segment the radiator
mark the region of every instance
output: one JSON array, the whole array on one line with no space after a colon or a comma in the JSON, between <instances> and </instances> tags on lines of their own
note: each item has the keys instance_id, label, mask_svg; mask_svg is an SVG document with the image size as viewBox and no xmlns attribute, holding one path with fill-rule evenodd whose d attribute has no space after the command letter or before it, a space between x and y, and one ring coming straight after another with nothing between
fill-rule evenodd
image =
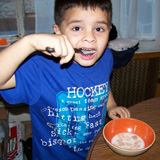
<instances>
[{"instance_id":1,"label":"radiator","mask_svg":"<svg viewBox=\"0 0 160 160\"><path fill-rule=\"evenodd\" d=\"M111 87L113 94L114 97L118 105L120 105L128 107L139 102L144 100L155 96L157 81L160 59L158 58L155 58L151 59L139 59L131 60L126 66L118 68L119 69L114 69L111 78Z\"/></svg>"}]
</instances>

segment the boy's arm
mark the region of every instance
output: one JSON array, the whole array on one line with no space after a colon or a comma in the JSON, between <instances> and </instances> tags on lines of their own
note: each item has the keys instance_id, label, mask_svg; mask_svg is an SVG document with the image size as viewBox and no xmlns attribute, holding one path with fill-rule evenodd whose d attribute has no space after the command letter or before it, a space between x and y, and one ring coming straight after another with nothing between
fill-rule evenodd
<instances>
[{"instance_id":1,"label":"boy's arm","mask_svg":"<svg viewBox=\"0 0 160 160\"><path fill-rule=\"evenodd\" d=\"M29 45L29 39L25 37L8 47L4 49L0 52L0 85L0 89L2 89L13 88L15 85L15 80L14 73L18 67L29 54L30 53L35 50Z\"/></svg>"},{"instance_id":2,"label":"boy's arm","mask_svg":"<svg viewBox=\"0 0 160 160\"><path fill-rule=\"evenodd\" d=\"M37 50L39 50L43 51L43 53L48 55L57 57L61 57L60 63L62 64L65 63L69 62L72 58L74 54L74 51L71 45L68 40L64 35L44 34L32 34L24 37L10 46L1 51L0 52L0 89L6 89L15 87L16 83L14 74L17 69L22 62L33 52ZM46 47L50 47L55 49L55 53L50 53L46 51L45 50Z\"/></svg>"},{"instance_id":3,"label":"boy's arm","mask_svg":"<svg viewBox=\"0 0 160 160\"><path fill-rule=\"evenodd\" d=\"M120 106L117 106L117 105L112 94L111 90L110 88L109 95L107 105L108 116L112 119L123 118L128 118L130 117L130 113L128 109L124 107Z\"/></svg>"}]
</instances>

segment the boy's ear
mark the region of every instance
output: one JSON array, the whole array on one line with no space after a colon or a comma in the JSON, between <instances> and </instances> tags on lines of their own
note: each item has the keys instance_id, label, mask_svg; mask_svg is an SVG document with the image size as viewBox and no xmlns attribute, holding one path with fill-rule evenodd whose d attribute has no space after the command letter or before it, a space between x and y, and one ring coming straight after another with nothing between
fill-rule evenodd
<instances>
[{"instance_id":1,"label":"boy's ear","mask_svg":"<svg viewBox=\"0 0 160 160\"><path fill-rule=\"evenodd\" d=\"M57 34L61 34L61 32L58 25L56 24L54 24L53 27L54 32Z\"/></svg>"}]
</instances>

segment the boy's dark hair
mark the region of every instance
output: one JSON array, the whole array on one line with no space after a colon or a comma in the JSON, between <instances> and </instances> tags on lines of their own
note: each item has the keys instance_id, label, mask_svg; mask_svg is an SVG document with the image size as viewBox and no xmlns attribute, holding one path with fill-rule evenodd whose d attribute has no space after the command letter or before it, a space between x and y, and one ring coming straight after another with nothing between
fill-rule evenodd
<instances>
[{"instance_id":1,"label":"boy's dark hair","mask_svg":"<svg viewBox=\"0 0 160 160\"><path fill-rule=\"evenodd\" d=\"M55 23L60 26L63 20L64 20L65 12L67 9L78 6L79 7L83 7L81 8L88 9L86 8L91 7L91 9L96 9L94 8L98 7L104 11L106 11L108 15L108 22L110 26L112 24L111 20L112 22L112 5L111 0L56 0L55 3L55 8L54 12Z\"/></svg>"}]
</instances>

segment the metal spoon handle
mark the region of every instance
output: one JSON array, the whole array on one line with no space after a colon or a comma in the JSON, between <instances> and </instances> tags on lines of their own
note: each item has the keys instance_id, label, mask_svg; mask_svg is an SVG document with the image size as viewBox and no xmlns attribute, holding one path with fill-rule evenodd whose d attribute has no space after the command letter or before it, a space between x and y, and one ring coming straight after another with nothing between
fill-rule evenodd
<instances>
[{"instance_id":1,"label":"metal spoon handle","mask_svg":"<svg viewBox=\"0 0 160 160\"><path fill-rule=\"evenodd\" d=\"M46 51L50 53L53 52L55 52L55 49L54 48L46 47ZM83 53L80 49L74 48L75 52L78 53L84 54Z\"/></svg>"}]
</instances>

